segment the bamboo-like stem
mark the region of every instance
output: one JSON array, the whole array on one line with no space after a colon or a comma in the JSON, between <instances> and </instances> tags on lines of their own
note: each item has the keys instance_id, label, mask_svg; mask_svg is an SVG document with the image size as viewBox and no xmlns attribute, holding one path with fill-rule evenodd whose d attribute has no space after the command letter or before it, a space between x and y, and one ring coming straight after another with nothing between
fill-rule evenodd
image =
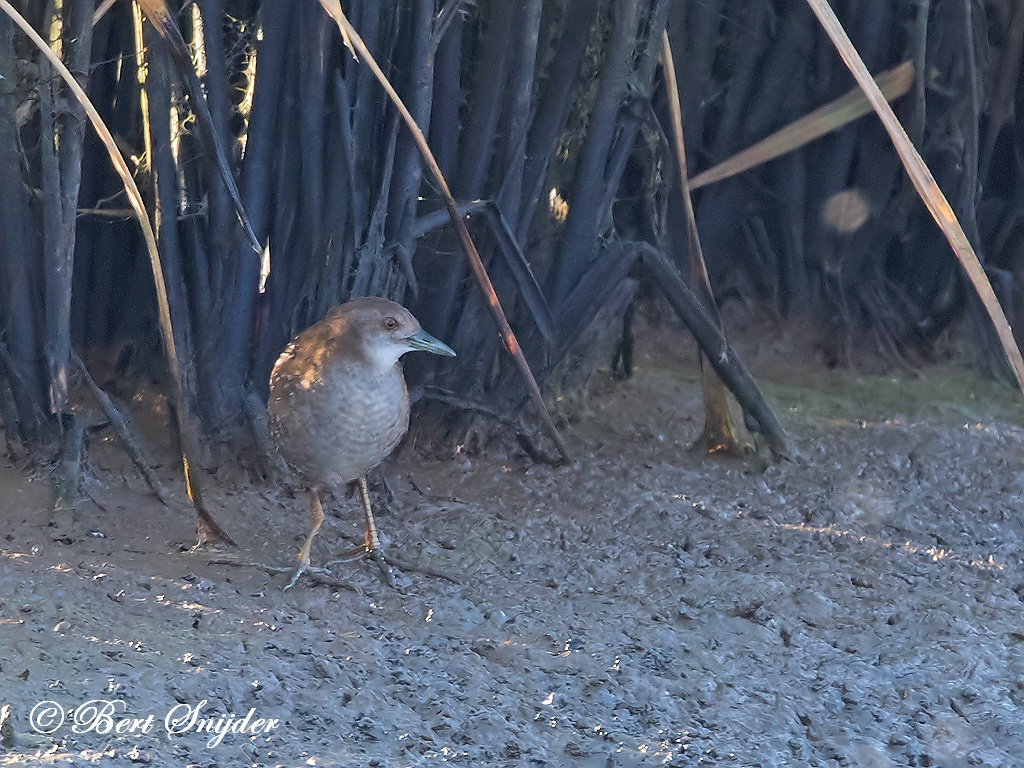
<instances>
[{"instance_id":1,"label":"bamboo-like stem","mask_svg":"<svg viewBox=\"0 0 1024 768\"><path fill-rule=\"evenodd\" d=\"M192 470L193 458L198 456L198 441L194 434L190 411L183 390L179 360L171 323L167 293L155 235L140 192L126 162L118 150L114 138L93 104L72 74L23 16L6 0L0 0L0 7L32 41L60 75L84 109L99 137L107 150L116 171L124 184L128 199L139 222L149 257L153 275L158 308L160 331L173 384L177 418L183 447L183 461L186 485L199 519L209 532L233 545L233 541L206 509L202 497L202 488L197 476ZM200 525L200 541L206 533Z\"/></svg>"},{"instance_id":2,"label":"bamboo-like stem","mask_svg":"<svg viewBox=\"0 0 1024 768\"><path fill-rule=\"evenodd\" d=\"M992 322L1019 385L1024 394L1024 362L1009 325L985 272L951 206L890 106L876 84L845 30L826 0L806 0L883 123L910 178L933 218L939 226L979 296Z\"/></svg>"},{"instance_id":3,"label":"bamboo-like stem","mask_svg":"<svg viewBox=\"0 0 1024 768\"><path fill-rule=\"evenodd\" d=\"M468 257L472 271L485 296L488 306L497 325L505 348L513 358L528 387L531 397L539 411L549 435L555 443L563 459L569 460L568 450L544 403L543 396L527 361L509 324L485 267L458 209L457 204L420 128L344 13L338 0L320 0L321 5L337 24L343 39L354 55L361 56L399 111L409 129L437 184L461 243Z\"/></svg>"},{"instance_id":4,"label":"bamboo-like stem","mask_svg":"<svg viewBox=\"0 0 1024 768\"><path fill-rule=\"evenodd\" d=\"M681 195L687 223L687 238L690 261L691 287L724 335L724 327L715 301L702 250L690 193L680 100L671 45L667 29L661 32L661 58L672 126L673 141L679 170ZM750 449L733 422L724 384L707 362L705 355L701 352L700 360L705 422L701 433L694 445L694 449L704 449L709 453L723 453L742 458ZM774 444L770 447L777 456L785 452L784 445Z\"/></svg>"},{"instance_id":5,"label":"bamboo-like stem","mask_svg":"<svg viewBox=\"0 0 1024 768\"><path fill-rule=\"evenodd\" d=\"M93 27L106 15L116 2L116 0L104 0L96 9L92 18Z\"/></svg>"},{"instance_id":6,"label":"bamboo-like stem","mask_svg":"<svg viewBox=\"0 0 1024 768\"><path fill-rule=\"evenodd\" d=\"M142 11L161 37L167 42L169 54L177 67L197 118L197 122L206 145L205 150L210 153L218 174L233 205L244 235L255 255L261 253L263 248L254 232L230 168L222 141L218 135L198 77L192 67L190 54L165 0L135 0L135 5Z\"/></svg>"}]
</instances>

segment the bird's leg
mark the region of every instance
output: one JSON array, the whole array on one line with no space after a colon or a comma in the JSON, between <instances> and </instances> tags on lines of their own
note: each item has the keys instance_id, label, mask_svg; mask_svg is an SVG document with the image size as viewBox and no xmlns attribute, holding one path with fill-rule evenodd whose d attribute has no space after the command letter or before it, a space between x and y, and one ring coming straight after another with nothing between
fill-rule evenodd
<instances>
[{"instance_id":1,"label":"bird's leg","mask_svg":"<svg viewBox=\"0 0 1024 768\"><path fill-rule=\"evenodd\" d=\"M373 552L380 549L380 542L374 516L373 516L366 477L363 475L358 478L358 487L361 503L364 509L365 521L365 548L367 552Z\"/></svg>"},{"instance_id":2,"label":"bird's leg","mask_svg":"<svg viewBox=\"0 0 1024 768\"><path fill-rule=\"evenodd\" d=\"M302 574L310 565L310 554L313 541L323 523L324 517L323 509L317 487L312 487L311 492L311 529L298 556L299 564L290 582L286 585L285 590L289 589L295 585Z\"/></svg>"},{"instance_id":3,"label":"bird's leg","mask_svg":"<svg viewBox=\"0 0 1024 768\"><path fill-rule=\"evenodd\" d=\"M365 538L363 544L344 554L341 559L348 560L358 556L367 555L377 564L386 583L390 586L395 586L390 566L406 571L415 571L457 583L457 579L442 573L430 569L412 565L384 553L381 546L375 520L372 511L366 478L362 476L357 480L359 493L365 516Z\"/></svg>"},{"instance_id":4,"label":"bird's leg","mask_svg":"<svg viewBox=\"0 0 1024 768\"><path fill-rule=\"evenodd\" d=\"M361 503L364 511L365 525L364 543L343 554L341 560L348 560L365 555L369 555L379 567L386 583L390 586L394 587L394 579L382 550L375 520L372 510L366 478L364 474L358 478L357 483Z\"/></svg>"},{"instance_id":5,"label":"bird's leg","mask_svg":"<svg viewBox=\"0 0 1024 768\"><path fill-rule=\"evenodd\" d=\"M394 587L394 579L382 553L376 523L372 511L366 478L364 474L357 479L360 498L364 510L365 520L365 538L364 549L377 564L385 580L390 586Z\"/></svg>"}]
</instances>

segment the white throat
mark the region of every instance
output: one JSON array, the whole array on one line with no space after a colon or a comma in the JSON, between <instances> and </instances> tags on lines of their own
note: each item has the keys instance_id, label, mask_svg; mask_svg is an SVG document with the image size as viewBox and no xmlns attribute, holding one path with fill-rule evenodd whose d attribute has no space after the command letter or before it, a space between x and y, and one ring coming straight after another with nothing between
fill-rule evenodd
<instances>
[{"instance_id":1,"label":"white throat","mask_svg":"<svg viewBox=\"0 0 1024 768\"><path fill-rule=\"evenodd\" d=\"M403 355L411 350L406 343L387 338L389 339L378 339L376 343L364 350L367 358L373 368L379 371L384 371L393 367Z\"/></svg>"}]
</instances>

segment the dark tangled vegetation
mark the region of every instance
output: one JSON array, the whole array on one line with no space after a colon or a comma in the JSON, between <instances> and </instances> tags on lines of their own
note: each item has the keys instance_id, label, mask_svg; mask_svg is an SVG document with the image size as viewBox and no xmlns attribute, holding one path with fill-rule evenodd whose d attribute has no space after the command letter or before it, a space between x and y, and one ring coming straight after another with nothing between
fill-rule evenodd
<instances>
[{"instance_id":1,"label":"dark tangled vegetation","mask_svg":"<svg viewBox=\"0 0 1024 768\"><path fill-rule=\"evenodd\" d=\"M428 329L460 352L457 366L421 361L411 374L425 396L464 413L487 414L521 431L527 388L504 351L419 152L368 68L345 51L335 25L318 3L206 0L168 5L190 52L212 120L212 133L197 129L195 97L186 97L181 62L133 3L117 2L96 20L93 0L23 0L13 3L60 51L116 136L153 210L185 390L206 435L229 440L245 434L277 353L293 334L351 295L384 294L409 305ZM852 88L853 81L802 0L527 0L517 3L408 0L386 3L353 0L342 6L429 138L536 377L552 387L565 383L551 375L597 316L616 335L638 295L642 271L665 287L690 272L686 228L659 61L663 29L673 45L691 173L705 169ZM11 444L56 445L73 420L68 386L71 349L78 350L94 372L110 361L111 378L160 368L152 276L121 186L76 102L4 14L0 14L0 413ZM919 201L879 123L870 116L770 162L695 192L694 202L708 273L719 301L735 298L768 303L782 314L827 320L832 358L847 364L864 338L895 361L921 362L940 333L967 310L975 320L986 364L1001 371L1003 354L938 229ZM1012 319L1021 268L1020 125L1015 119L1024 11L1008 2L848 0L833 4L873 73L912 60L915 84L896 109L951 202ZM212 136L223 148L263 256L251 248L214 161ZM577 355L574 366L603 362ZM617 357L628 368L628 342Z\"/></svg>"}]
</instances>

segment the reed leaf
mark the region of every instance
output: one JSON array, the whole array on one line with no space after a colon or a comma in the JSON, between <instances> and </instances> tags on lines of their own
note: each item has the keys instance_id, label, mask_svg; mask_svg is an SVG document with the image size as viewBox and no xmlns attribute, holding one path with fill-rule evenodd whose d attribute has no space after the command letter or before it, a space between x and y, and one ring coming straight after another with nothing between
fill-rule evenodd
<instances>
[{"instance_id":1,"label":"reed leaf","mask_svg":"<svg viewBox=\"0 0 1024 768\"><path fill-rule=\"evenodd\" d=\"M882 121L909 176L930 213L943 232L989 315L1019 385L1024 394L1024 359L1015 341L1010 327L984 270L952 208L926 164L878 87L845 30L826 0L806 0Z\"/></svg>"},{"instance_id":2,"label":"reed leaf","mask_svg":"<svg viewBox=\"0 0 1024 768\"><path fill-rule=\"evenodd\" d=\"M873 108L859 86L839 98L813 111L756 143L690 179L690 189L694 190L739 174L797 149L870 113ZM879 75L875 80L885 99L892 102L908 92L913 82L914 74L913 62L908 61Z\"/></svg>"}]
</instances>

